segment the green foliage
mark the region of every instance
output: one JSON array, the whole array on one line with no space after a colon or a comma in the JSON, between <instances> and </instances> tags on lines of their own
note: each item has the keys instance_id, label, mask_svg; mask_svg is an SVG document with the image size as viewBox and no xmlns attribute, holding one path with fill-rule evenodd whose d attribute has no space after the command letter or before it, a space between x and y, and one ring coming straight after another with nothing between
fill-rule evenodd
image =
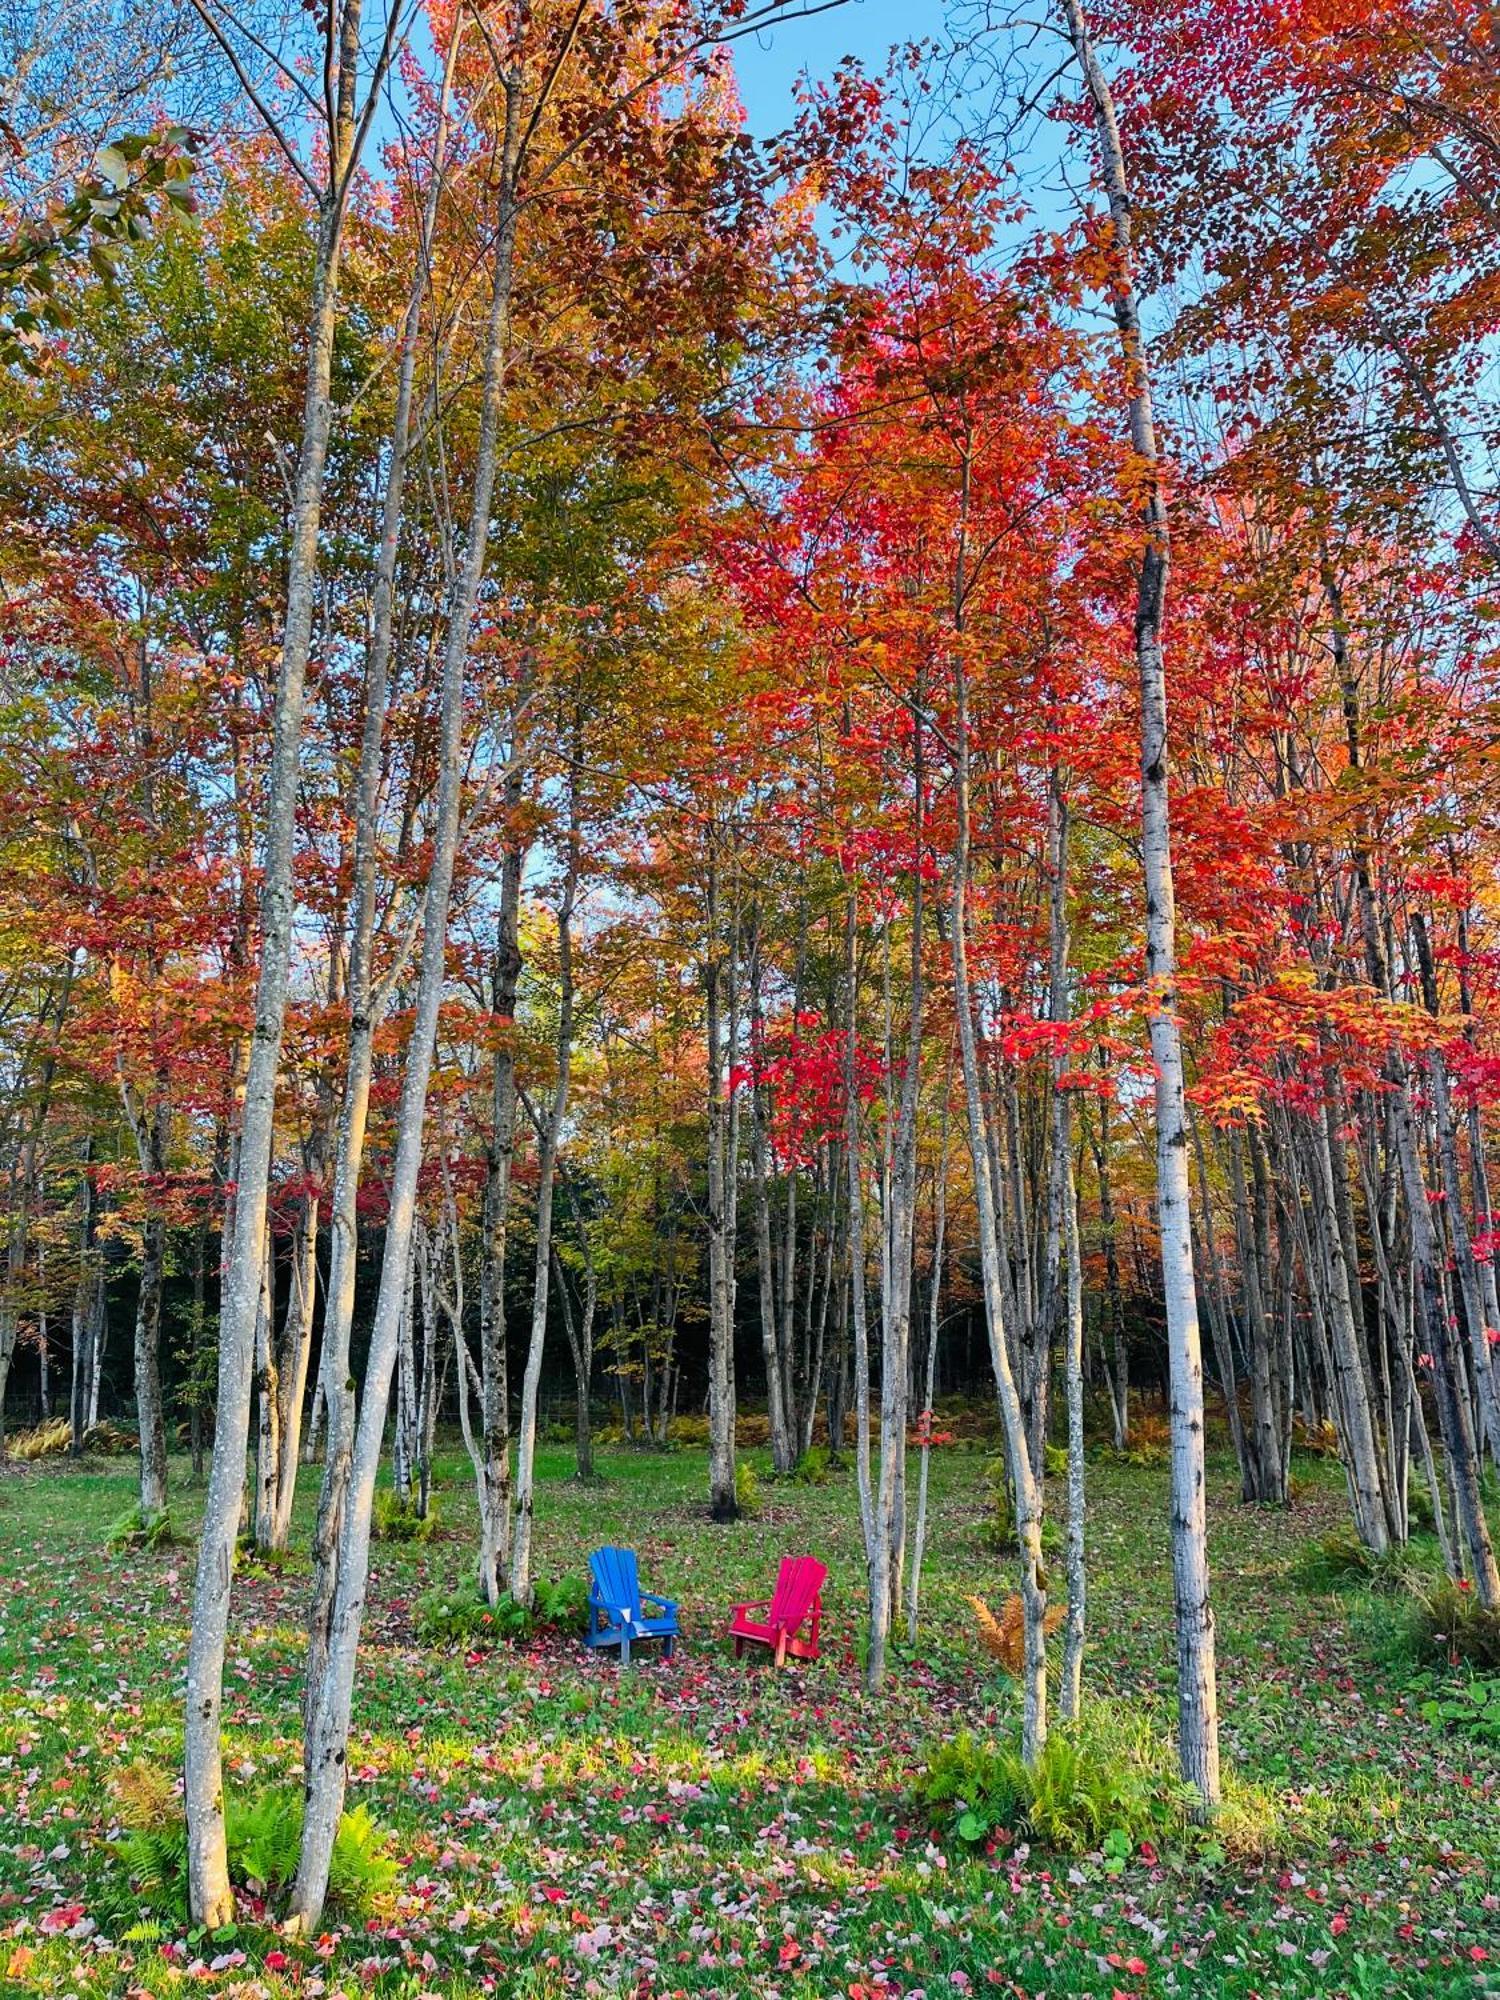
<instances>
[{"instance_id":1,"label":"green foliage","mask_svg":"<svg viewBox=\"0 0 1500 2000\"><path fill-rule=\"evenodd\" d=\"M587 1630L589 1593L587 1583L581 1576L569 1573L554 1580L540 1580L535 1584L534 1613L538 1624L572 1636L581 1636Z\"/></svg>"},{"instance_id":2,"label":"green foliage","mask_svg":"<svg viewBox=\"0 0 1500 2000\"><path fill-rule=\"evenodd\" d=\"M391 1888L397 1876L397 1864L389 1853L389 1836L376 1822L363 1804L341 1814L331 1855L329 1884L331 1897L345 1910L360 1911Z\"/></svg>"},{"instance_id":3,"label":"green foliage","mask_svg":"<svg viewBox=\"0 0 1500 2000\"><path fill-rule=\"evenodd\" d=\"M372 1538L378 1541L397 1543L422 1543L432 1539L438 1527L438 1512L436 1501L429 1497L426 1514L418 1513L414 1499L403 1500L393 1489L385 1488L376 1493L372 1521Z\"/></svg>"},{"instance_id":4,"label":"green foliage","mask_svg":"<svg viewBox=\"0 0 1500 2000\"><path fill-rule=\"evenodd\" d=\"M761 1506L760 1484L755 1471L746 1460L740 1459L736 1461L735 1480L735 1500L739 1513L746 1517L754 1517L760 1512Z\"/></svg>"},{"instance_id":5,"label":"green foliage","mask_svg":"<svg viewBox=\"0 0 1500 2000\"><path fill-rule=\"evenodd\" d=\"M1346 1525L1301 1550L1295 1566L1295 1574L1302 1587L1322 1593L1360 1586L1384 1594L1398 1594L1411 1588L1414 1576L1418 1574L1414 1558L1407 1550L1394 1547L1379 1555L1365 1547L1351 1527Z\"/></svg>"},{"instance_id":6,"label":"green foliage","mask_svg":"<svg viewBox=\"0 0 1500 2000\"><path fill-rule=\"evenodd\" d=\"M239 1538L236 1547L236 1565L265 1573L277 1575L305 1571L310 1567L307 1555L303 1551L286 1548L262 1548L255 1541L253 1535L247 1533Z\"/></svg>"},{"instance_id":7,"label":"green foliage","mask_svg":"<svg viewBox=\"0 0 1500 2000\"><path fill-rule=\"evenodd\" d=\"M1029 1789L1023 1764L1017 1752L981 1742L968 1730L939 1745L931 1754L918 1786L919 1801L939 1819L951 1818L953 1831L966 1842L985 1840L995 1827L1014 1827L1022 1821Z\"/></svg>"},{"instance_id":8,"label":"green foliage","mask_svg":"<svg viewBox=\"0 0 1500 2000\"><path fill-rule=\"evenodd\" d=\"M496 1643L500 1638L515 1635L503 1629L507 1622L517 1614L523 1619L528 1618L524 1610L508 1597L502 1598L499 1605L493 1608L481 1597L471 1591L452 1593L435 1590L418 1599L413 1612L413 1625L418 1640L424 1645L474 1647Z\"/></svg>"},{"instance_id":9,"label":"green foliage","mask_svg":"<svg viewBox=\"0 0 1500 2000\"><path fill-rule=\"evenodd\" d=\"M841 1463L833 1458L827 1446L816 1445L809 1448L798 1461L790 1476L799 1485L820 1487L828 1483L829 1479L843 1469Z\"/></svg>"},{"instance_id":10,"label":"green foliage","mask_svg":"<svg viewBox=\"0 0 1500 2000\"><path fill-rule=\"evenodd\" d=\"M1463 1680L1431 1670L1413 1676L1406 1684L1407 1693L1417 1698L1422 1719L1445 1733L1500 1749L1500 1675L1481 1675Z\"/></svg>"},{"instance_id":11,"label":"green foliage","mask_svg":"<svg viewBox=\"0 0 1500 2000\"><path fill-rule=\"evenodd\" d=\"M159 1918L144 1918L131 1925L122 1932L119 1941L126 1944L141 1944L154 1946L164 1941L167 1935L167 1925Z\"/></svg>"},{"instance_id":12,"label":"green foliage","mask_svg":"<svg viewBox=\"0 0 1500 2000\"><path fill-rule=\"evenodd\" d=\"M534 1588L534 1603L529 1609L507 1594L492 1608L479 1594L466 1591L452 1593L436 1590L421 1597L414 1608L413 1621L417 1639L425 1645L476 1648L502 1643L522 1644L540 1629L553 1629L569 1635L580 1635L587 1626L588 1586L580 1576L567 1574L555 1580L538 1580Z\"/></svg>"},{"instance_id":13,"label":"green foliage","mask_svg":"<svg viewBox=\"0 0 1500 2000\"><path fill-rule=\"evenodd\" d=\"M97 1901L101 1918L114 1923L144 1911L147 1923L179 1923L188 1916L188 1850L186 1822L171 1779L153 1766L138 1761L116 1780L116 1804L124 1831L113 1844L117 1870ZM289 1887L297 1873L304 1805L299 1791L275 1787L246 1797L228 1796L226 1811L226 1840L231 1880L258 1895L273 1896ZM396 1864L388 1853L389 1839L363 1805L341 1815L331 1860L330 1896L345 1913L359 1913L395 1882Z\"/></svg>"},{"instance_id":14,"label":"green foliage","mask_svg":"<svg viewBox=\"0 0 1500 2000\"><path fill-rule=\"evenodd\" d=\"M186 1821L181 1818L162 1828L128 1828L114 1845L118 1867L116 1876L97 1899L98 1914L106 1923L119 1922L141 1911L168 1922L185 1918L188 1910L188 1847Z\"/></svg>"},{"instance_id":15,"label":"green foliage","mask_svg":"<svg viewBox=\"0 0 1500 2000\"><path fill-rule=\"evenodd\" d=\"M1061 1479L1066 1477L1068 1469L1068 1461L1066 1449L1051 1443L1044 1445L1044 1470L1046 1478Z\"/></svg>"},{"instance_id":16,"label":"green foliage","mask_svg":"<svg viewBox=\"0 0 1500 2000\"><path fill-rule=\"evenodd\" d=\"M985 1545L997 1553L1011 1553L1017 1548L1017 1522L1012 1492L1004 1457L996 1456L986 1460L984 1477L987 1506L982 1532Z\"/></svg>"},{"instance_id":17,"label":"green foliage","mask_svg":"<svg viewBox=\"0 0 1500 2000\"><path fill-rule=\"evenodd\" d=\"M1416 1658L1457 1665L1461 1663L1486 1672L1500 1671L1500 1612L1480 1605L1470 1587L1445 1577L1438 1581L1413 1587L1406 1623L1406 1637Z\"/></svg>"},{"instance_id":18,"label":"green foliage","mask_svg":"<svg viewBox=\"0 0 1500 2000\"><path fill-rule=\"evenodd\" d=\"M258 1894L270 1895L295 1878L301 1834L302 1802L296 1794L274 1790L260 1793L243 1802L230 1801L226 1829L232 1875Z\"/></svg>"},{"instance_id":19,"label":"green foliage","mask_svg":"<svg viewBox=\"0 0 1500 2000\"><path fill-rule=\"evenodd\" d=\"M174 1534L168 1513L145 1514L137 1502L119 1515L107 1530L106 1547L112 1554L127 1551L153 1551L175 1547L179 1538Z\"/></svg>"},{"instance_id":20,"label":"green foliage","mask_svg":"<svg viewBox=\"0 0 1500 2000\"><path fill-rule=\"evenodd\" d=\"M191 184L194 155L202 141L185 127L173 126L152 134L128 134L99 149L94 169L68 200L55 202L44 221L23 228L0 243L0 364L40 373L39 350L45 335L72 325L72 316L58 296L57 281L62 270L76 258L85 257L96 277L112 290L118 277L120 252L149 238L153 209L164 203L167 210L191 212L195 205Z\"/></svg>"},{"instance_id":21,"label":"green foliage","mask_svg":"<svg viewBox=\"0 0 1500 2000\"><path fill-rule=\"evenodd\" d=\"M966 1844L981 1844L1001 1830L1069 1856L1101 1851L1107 1871L1116 1872L1143 1842L1158 1844L1186 1830L1195 1795L1177 1779L1172 1749L1146 1718L1122 1704L1102 1703L1091 1706L1077 1722L1055 1726L1034 1766L1026 1765L1017 1745L985 1745L966 1732L939 1747L930 1758L918 1791L922 1804Z\"/></svg>"}]
</instances>

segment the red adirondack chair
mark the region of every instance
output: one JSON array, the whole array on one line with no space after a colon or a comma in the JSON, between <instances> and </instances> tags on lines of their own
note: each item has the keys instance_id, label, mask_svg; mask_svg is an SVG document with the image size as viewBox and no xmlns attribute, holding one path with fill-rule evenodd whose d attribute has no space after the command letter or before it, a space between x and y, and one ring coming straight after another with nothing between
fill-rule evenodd
<instances>
[{"instance_id":1,"label":"red adirondack chair","mask_svg":"<svg viewBox=\"0 0 1500 2000\"><path fill-rule=\"evenodd\" d=\"M747 1641L772 1648L777 1666L783 1665L789 1655L812 1661L819 1656L819 1632L822 1613L821 1587L827 1576L826 1567L814 1557L783 1557L772 1598L736 1604L730 1628L738 1658Z\"/></svg>"}]
</instances>

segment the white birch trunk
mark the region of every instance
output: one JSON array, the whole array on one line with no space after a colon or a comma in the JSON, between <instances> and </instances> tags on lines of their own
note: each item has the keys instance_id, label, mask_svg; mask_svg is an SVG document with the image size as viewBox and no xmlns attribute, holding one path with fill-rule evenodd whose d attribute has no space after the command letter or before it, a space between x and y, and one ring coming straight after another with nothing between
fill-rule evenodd
<instances>
[{"instance_id":1,"label":"white birch trunk","mask_svg":"<svg viewBox=\"0 0 1500 2000\"><path fill-rule=\"evenodd\" d=\"M1029 1452L1025 1412L1013 1368L1005 1312L1006 1289L1000 1266L1000 1215L992 1171L993 1153L981 1077L968 964L967 898L971 835L970 764L967 676L960 656L954 658L956 764L955 777L956 830L950 920L955 1005L980 1242L980 1259L986 1322L1004 1436L1006 1460L1015 1499L1017 1537L1020 1551L1024 1636L1022 1753L1033 1764L1045 1745L1047 1731L1046 1618L1047 1596L1041 1546L1041 1495Z\"/></svg>"},{"instance_id":2,"label":"white birch trunk","mask_svg":"<svg viewBox=\"0 0 1500 2000\"><path fill-rule=\"evenodd\" d=\"M1063 15L1090 101L1112 227L1113 303L1124 369L1131 446L1147 492L1135 628L1141 704L1142 837L1147 917L1146 959L1150 1036L1155 1073L1157 1193L1171 1382L1173 1578L1178 1652L1179 1749L1183 1778L1196 1788L1207 1813L1218 1807L1220 1795L1215 1642L1207 1556L1201 1347L1191 1243L1188 1147L1180 1025L1177 1017L1175 908L1168 791L1168 703L1161 635L1170 553L1168 520L1153 415L1146 347L1140 323L1132 250L1132 205L1113 99L1086 24L1081 0L1061 0Z\"/></svg>"},{"instance_id":3,"label":"white birch trunk","mask_svg":"<svg viewBox=\"0 0 1500 2000\"><path fill-rule=\"evenodd\" d=\"M580 865L579 808L575 778L571 799L567 868L558 915L559 1009L556 1082L548 1112L538 1131L538 1176L532 1321L523 1386L517 1445L516 1513L511 1560L510 1590L517 1603L530 1604L532 1594L531 1563L535 1493L534 1469L539 1388L548 1315L554 1200L558 1155L567 1111L572 1055L574 1000L571 927Z\"/></svg>"},{"instance_id":4,"label":"white birch trunk","mask_svg":"<svg viewBox=\"0 0 1500 2000\"><path fill-rule=\"evenodd\" d=\"M413 1026L407 1049L382 1269L345 1502L339 1527L326 1659L320 1679L308 1687L305 1809L300 1862L290 1909L296 1930L316 1930L326 1896L333 1843L343 1806L352 1695L369 1559L370 1525L408 1267L423 1144L425 1106L445 982L447 922L459 818L465 675L472 621L487 554L502 386L507 356L517 208L514 175L520 135L520 80L511 72L504 79L506 104L493 280L486 336L481 416L464 559L450 599L442 672L439 765L432 862L425 898L423 944Z\"/></svg>"},{"instance_id":5,"label":"white birch trunk","mask_svg":"<svg viewBox=\"0 0 1500 2000\"><path fill-rule=\"evenodd\" d=\"M327 1283L317 1397L326 1434L325 1463L314 1542L314 1578L309 1616L309 1645L305 1684L309 1690L320 1682L326 1653L337 1547L350 1468L354 1389L350 1358L358 1250L357 1208L373 1068L374 1036L385 1002L374 986L372 958L377 886L379 804L394 627L395 594L419 337L444 170L453 73L462 34L457 22L449 41L419 247L402 324L397 381L365 671L365 708L354 802L355 839L347 982L349 1032L336 1138Z\"/></svg>"}]
</instances>

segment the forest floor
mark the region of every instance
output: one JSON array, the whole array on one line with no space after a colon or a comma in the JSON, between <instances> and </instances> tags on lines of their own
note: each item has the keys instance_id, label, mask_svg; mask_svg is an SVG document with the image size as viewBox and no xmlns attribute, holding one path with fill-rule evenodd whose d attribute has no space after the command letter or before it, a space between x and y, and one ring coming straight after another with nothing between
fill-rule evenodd
<instances>
[{"instance_id":1,"label":"forest floor","mask_svg":"<svg viewBox=\"0 0 1500 2000\"><path fill-rule=\"evenodd\" d=\"M537 1573L579 1572L599 1542L634 1544L646 1583L680 1599L685 1640L675 1661L618 1666L556 1636L475 1653L419 1645L411 1615L422 1592L465 1587L475 1518L467 1462L451 1454L439 1464L440 1532L428 1543L376 1544L356 1705L350 1796L391 1832L398 1876L367 1914L338 1919L306 1946L280 1939L248 1894L238 1924L212 1936L122 1909L116 1826L119 1775L135 1759L175 1765L193 1557L188 1547L112 1556L105 1535L134 1495L129 1459L44 1464L0 1477L0 1995L420 1995L853 1996L1047 1995L1422 1996L1500 1993L1500 1743L1423 1719L1426 1684L1380 1644L1389 1605L1362 1592L1330 1594L1300 1581L1299 1556L1346 1516L1338 1466L1299 1460L1297 1503L1285 1514L1241 1509L1227 1461L1211 1465L1211 1533L1225 1763L1279 1797L1278 1851L1248 1860L1215 1844L1063 1860L1020 1842L965 1848L913 1798L928 1749L963 1728L1008 1734L1016 1718L1012 1685L979 1648L966 1592L1005 1595L1012 1564L990 1546L982 1452L938 1450L921 1645L899 1653L878 1699L860 1692L861 1563L851 1475L815 1487L761 1479L762 1513L727 1529L706 1521L704 1454L601 1451L599 1484L580 1489L562 1449L541 1455ZM1090 1693L1159 1704L1174 1680L1166 1468L1104 1461L1090 1467ZM238 1578L226 1700L232 1797L297 1784L305 1554L277 1573L246 1566ZM737 1663L722 1633L731 1600L767 1594L780 1554L807 1550L831 1568L823 1660L778 1674L762 1659ZM197 1498L174 1462L174 1519L190 1532ZM297 1543L306 1550L316 1476L299 1499Z\"/></svg>"}]
</instances>

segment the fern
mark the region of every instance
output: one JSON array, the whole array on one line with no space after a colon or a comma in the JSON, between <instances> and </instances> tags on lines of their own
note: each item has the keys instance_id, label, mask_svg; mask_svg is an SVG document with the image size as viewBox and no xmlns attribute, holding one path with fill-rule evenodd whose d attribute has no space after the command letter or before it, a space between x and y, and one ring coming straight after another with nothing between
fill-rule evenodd
<instances>
[{"instance_id":1,"label":"fern","mask_svg":"<svg viewBox=\"0 0 1500 2000\"><path fill-rule=\"evenodd\" d=\"M270 1790L242 1803L231 1799L225 1823L231 1874L260 1894L270 1894L290 1883L295 1876L299 1854L302 1820L302 1801L296 1794Z\"/></svg>"},{"instance_id":2,"label":"fern","mask_svg":"<svg viewBox=\"0 0 1500 2000\"><path fill-rule=\"evenodd\" d=\"M1013 1593L1005 1600L998 1619L980 1597L970 1596L966 1600L974 1611L981 1645L1013 1678L1019 1678L1024 1668L1025 1652L1025 1626L1023 1602L1019 1593ZM1050 1637L1063 1623L1066 1614L1064 1606L1050 1605L1044 1616L1044 1633Z\"/></svg>"},{"instance_id":3,"label":"fern","mask_svg":"<svg viewBox=\"0 0 1500 2000\"><path fill-rule=\"evenodd\" d=\"M539 1581L535 1588L535 1616L538 1623L569 1634L580 1635L587 1630L588 1618L588 1586L580 1576L566 1575L553 1581Z\"/></svg>"},{"instance_id":4,"label":"fern","mask_svg":"<svg viewBox=\"0 0 1500 2000\"><path fill-rule=\"evenodd\" d=\"M1053 1729L1034 1765L1026 1765L1016 1744L986 1745L965 1733L933 1751L919 1789L920 1802L940 1819L948 1818L955 1837L969 1844L983 1842L1000 1828L1026 1837L1060 1854L1078 1855L1102 1850L1106 1869L1116 1871L1143 1841L1160 1842L1186 1829L1195 1796L1176 1776L1171 1749L1145 1719L1121 1705L1100 1702L1079 1721Z\"/></svg>"},{"instance_id":5,"label":"fern","mask_svg":"<svg viewBox=\"0 0 1500 2000\"><path fill-rule=\"evenodd\" d=\"M348 1909L360 1910L389 1889L397 1876L397 1865L388 1853L389 1836L376 1824L364 1804L342 1814L334 1841L330 1870L330 1892Z\"/></svg>"},{"instance_id":6,"label":"fern","mask_svg":"<svg viewBox=\"0 0 1500 2000\"><path fill-rule=\"evenodd\" d=\"M163 1828L129 1828L114 1845L122 1879L118 1892L112 1888L102 1900L101 1911L108 1918L130 1917L143 1912L170 1922L186 1920L188 1912L188 1845L185 1819Z\"/></svg>"},{"instance_id":7,"label":"fern","mask_svg":"<svg viewBox=\"0 0 1500 2000\"><path fill-rule=\"evenodd\" d=\"M401 1499L393 1490L385 1489L376 1494L371 1531L375 1540L411 1543L428 1542L435 1534L438 1524L438 1512L435 1500L429 1499L426 1513L419 1513L414 1502Z\"/></svg>"},{"instance_id":8,"label":"fern","mask_svg":"<svg viewBox=\"0 0 1500 2000\"><path fill-rule=\"evenodd\" d=\"M761 1499L759 1480L752 1467L743 1459L736 1462L735 1477L735 1502L740 1515L751 1519L760 1513Z\"/></svg>"},{"instance_id":9,"label":"fern","mask_svg":"<svg viewBox=\"0 0 1500 2000\"><path fill-rule=\"evenodd\" d=\"M107 1923L182 1923L189 1917L187 1825L171 1779L157 1768L140 1761L116 1776L113 1791L124 1831L113 1844L117 1870L95 1898L98 1915ZM298 1792L276 1789L226 1801L226 1841L231 1881L264 1896L289 1887L298 1869L304 1804ZM398 1869L388 1853L389 1838L363 1805L340 1816L330 1868L330 1897L348 1911L358 1912L391 1886Z\"/></svg>"},{"instance_id":10,"label":"fern","mask_svg":"<svg viewBox=\"0 0 1500 2000\"><path fill-rule=\"evenodd\" d=\"M106 1536L106 1549L112 1553L133 1550L155 1551L176 1546L178 1539L172 1528L169 1516L165 1512L146 1515L138 1504L130 1507L111 1524Z\"/></svg>"}]
</instances>

